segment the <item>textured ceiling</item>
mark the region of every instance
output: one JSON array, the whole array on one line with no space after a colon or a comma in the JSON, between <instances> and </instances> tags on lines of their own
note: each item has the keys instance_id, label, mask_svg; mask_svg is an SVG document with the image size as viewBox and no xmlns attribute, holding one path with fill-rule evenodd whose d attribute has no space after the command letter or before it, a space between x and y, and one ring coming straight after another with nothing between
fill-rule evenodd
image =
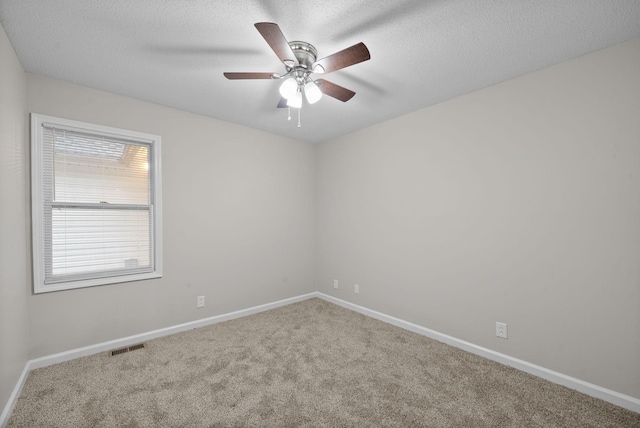
<instances>
[{"instance_id":1,"label":"textured ceiling","mask_svg":"<svg viewBox=\"0 0 640 428\"><path fill-rule=\"evenodd\" d=\"M621 42L640 37L640 1L636 0L376 0L221 1L201 0L0 0L0 20L26 71L44 75L228 121L309 142L320 142L349 132ZM286 109L277 109L279 80L226 80L223 71L284 72L284 67L253 25L265 21L277 23L288 40L303 40L316 46L319 59L362 41L371 51L371 60L322 76L326 79L355 91L357 96L345 103L326 96L317 104L302 106L302 127L297 129L295 119L288 123Z\"/></svg>"}]
</instances>

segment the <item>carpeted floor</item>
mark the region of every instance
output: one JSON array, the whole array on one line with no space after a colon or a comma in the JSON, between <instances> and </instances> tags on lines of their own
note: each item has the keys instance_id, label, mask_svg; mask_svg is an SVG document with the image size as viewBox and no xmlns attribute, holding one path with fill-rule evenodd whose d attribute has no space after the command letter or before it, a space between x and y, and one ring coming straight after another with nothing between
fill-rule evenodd
<instances>
[{"instance_id":1,"label":"carpeted floor","mask_svg":"<svg viewBox=\"0 0 640 428\"><path fill-rule=\"evenodd\" d=\"M103 353L31 371L7 427L370 427L640 427L640 415L458 349L370 318L319 299L311 299L254 315L146 342L146 348L112 357Z\"/></svg>"}]
</instances>

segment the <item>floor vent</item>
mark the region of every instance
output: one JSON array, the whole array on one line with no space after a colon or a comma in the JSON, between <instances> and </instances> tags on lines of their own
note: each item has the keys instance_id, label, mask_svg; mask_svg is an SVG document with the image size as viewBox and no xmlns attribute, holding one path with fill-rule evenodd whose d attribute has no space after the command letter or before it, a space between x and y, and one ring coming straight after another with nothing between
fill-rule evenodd
<instances>
[{"instance_id":1,"label":"floor vent","mask_svg":"<svg viewBox=\"0 0 640 428\"><path fill-rule=\"evenodd\" d=\"M128 347L121 348L109 351L109 356L114 356L122 354L140 349L142 349L145 347L144 343L140 343L138 344L132 345Z\"/></svg>"}]
</instances>

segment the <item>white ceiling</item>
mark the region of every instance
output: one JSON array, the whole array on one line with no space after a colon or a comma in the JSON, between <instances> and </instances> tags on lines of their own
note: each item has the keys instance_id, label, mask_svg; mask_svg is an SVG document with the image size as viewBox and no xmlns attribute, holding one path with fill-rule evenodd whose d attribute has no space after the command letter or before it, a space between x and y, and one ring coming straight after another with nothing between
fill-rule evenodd
<instances>
[{"instance_id":1,"label":"white ceiling","mask_svg":"<svg viewBox=\"0 0 640 428\"><path fill-rule=\"evenodd\" d=\"M235 0L231 1L185 0L0 0L0 20L25 70L55 78L228 121L309 142L320 142L346 133L624 41L640 37L640 0L313 0L281 1ZM357 96L345 103L325 96L319 103L302 107L302 128L297 128L295 119L288 123L286 109L277 109L279 80L226 80L223 71L285 72L283 66L253 24L264 21L277 23L288 41L303 40L316 46L319 59L362 41L371 51L371 60L322 76L326 79L355 91Z\"/></svg>"}]
</instances>

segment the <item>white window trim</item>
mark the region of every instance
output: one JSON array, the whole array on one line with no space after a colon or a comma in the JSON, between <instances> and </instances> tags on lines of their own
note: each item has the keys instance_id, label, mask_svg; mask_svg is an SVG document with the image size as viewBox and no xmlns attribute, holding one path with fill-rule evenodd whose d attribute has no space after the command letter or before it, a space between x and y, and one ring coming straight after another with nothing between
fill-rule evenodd
<instances>
[{"instance_id":1,"label":"white window trim","mask_svg":"<svg viewBox=\"0 0 640 428\"><path fill-rule=\"evenodd\" d=\"M35 113L31 113L31 165L32 217L32 238L34 294L102 285L128 282L162 277L162 205L161 136L155 135L54 117ZM153 152L153 164L151 170L153 174L154 214L153 228L154 244L154 270L151 272L73 281L51 284L45 284L44 271L45 260L44 247L44 219L42 185L42 153L43 123L55 124L67 128L73 128L99 135L117 136L151 143Z\"/></svg>"}]
</instances>

